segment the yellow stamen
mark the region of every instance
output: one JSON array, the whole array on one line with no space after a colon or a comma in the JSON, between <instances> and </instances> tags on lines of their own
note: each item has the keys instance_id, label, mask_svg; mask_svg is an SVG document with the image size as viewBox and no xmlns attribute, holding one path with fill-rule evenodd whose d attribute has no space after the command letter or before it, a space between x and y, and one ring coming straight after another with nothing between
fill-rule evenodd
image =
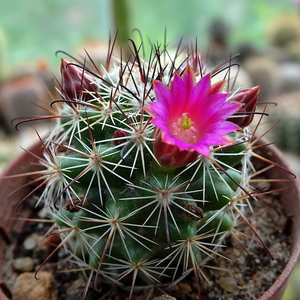
<instances>
[{"instance_id":1,"label":"yellow stamen","mask_svg":"<svg viewBox=\"0 0 300 300\"><path fill-rule=\"evenodd\" d=\"M189 129L192 125L192 121L189 117L185 115L185 116L182 117L180 121L180 124L181 128L187 130L185 129Z\"/></svg>"}]
</instances>

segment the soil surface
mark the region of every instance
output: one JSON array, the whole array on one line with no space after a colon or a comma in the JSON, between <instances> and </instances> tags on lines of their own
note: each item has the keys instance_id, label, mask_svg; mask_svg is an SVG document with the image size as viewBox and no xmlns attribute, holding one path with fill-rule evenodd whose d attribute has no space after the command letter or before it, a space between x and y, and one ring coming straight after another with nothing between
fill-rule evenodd
<instances>
[{"instance_id":1,"label":"soil surface","mask_svg":"<svg viewBox=\"0 0 300 300\"><path fill-rule=\"evenodd\" d=\"M202 300L233 299L257 299L272 285L287 263L291 252L291 236L289 236L289 221L282 213L282 207L276 195L263 197L263 201L255 201L252 205L254 210L260 214L249 218L252 225L266 245L266 250L245 223L241 223L236 232L225 240L225 246L220 253L229 260L217 256L206 266L202 266L203 274L200 284ZM11 232L15 239L6 249L5 258L6 263L0 272L9 291L14 292L14 284L20 274L26 271L31 271L34 279L34 273L43 263L59 242L58 235L46 235L53 224L45 222L27 222L21 233ZM42 270L53 274L57 290L57 295L46 299L69 300L80 300L87 285L90 272L76 271L77 266L72 263L72 258L68 257L62 247L47 261ZM190 273L184 280L168 289L164 287L144 288L137 290L132 298L134 300L150 299L161 300L189 300L198 299L196 278ZM101 282L101 292L94 290L94 280L92 279L88 287L86 300L117 300L128 299L128 293L117 286ZM43 210L36 209L34 217L43 217Z\"/></svg>"}]
</instances>

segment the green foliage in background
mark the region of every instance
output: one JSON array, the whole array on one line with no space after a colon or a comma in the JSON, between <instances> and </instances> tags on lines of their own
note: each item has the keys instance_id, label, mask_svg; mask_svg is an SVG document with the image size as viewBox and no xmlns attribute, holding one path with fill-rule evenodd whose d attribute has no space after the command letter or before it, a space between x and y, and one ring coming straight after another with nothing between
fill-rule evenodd
<instances>
[{"instance_id":1,"label":"green foliage in background","mask_svg":"<svg viewBox=\"0 0 300 300\"><path fill-rule=\"evenodd\" d=\"M40 56L45 57L53 64L58 64L54 52L60 49L73 53L76 46L85 40L94 39L106 39L114 26L112 10L112 1L106 0L69 1L51 0L40 1L28 0L0 0L1 9L0 14L0 26L3 30L7 40L7 48L6 63L10 65L23 60L31 60ZM245 41L249 41L260 47L265 46L265 28L271 18L280 12L295 10L295 5L291 1L283 0L278 1L268 0L232 0L228 1L218 0L211 1L201 0L184 1L180 0L127 0L129 12L129 28L138 28L146 39L163 41L165 28L167 28L168 40L176 43L181 36L190 37L197 36L199 44L206 44L209 40L207 32L212 19L221 19L227 22L231 31L230 44L234 46Z\"/></svg>"}]
</instances>

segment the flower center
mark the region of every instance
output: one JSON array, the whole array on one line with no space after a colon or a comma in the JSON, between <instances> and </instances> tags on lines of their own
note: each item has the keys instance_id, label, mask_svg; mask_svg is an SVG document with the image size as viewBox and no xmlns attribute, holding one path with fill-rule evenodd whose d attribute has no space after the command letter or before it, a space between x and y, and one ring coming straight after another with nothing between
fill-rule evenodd
<instances>
[{"instance_id":1,"label":"flower center","mask_svg":"<svg viewBox=\"0 0 300 300\"><path fill-rule=\"evenodd\" d=\"M180 126L184 129L187 130L185 129L189 129L192 125L192 120L186 115L185 115L181 118L180 122Z\"/></svg>"},{"instance_id":2,"label":"flower center","mask_svg":"<svg viewBox=\"0 0 300 300\"><path fill-rule=\"evenodd\" d=\"M191 118L185 113L183 113L181 118L172 124L171 133L172 131L173 136L174 136L182 141L190 144L194 144L199 140L200 136L200 134L197 128L195 127L193 122Z\"/></svg>"}]
</instances>

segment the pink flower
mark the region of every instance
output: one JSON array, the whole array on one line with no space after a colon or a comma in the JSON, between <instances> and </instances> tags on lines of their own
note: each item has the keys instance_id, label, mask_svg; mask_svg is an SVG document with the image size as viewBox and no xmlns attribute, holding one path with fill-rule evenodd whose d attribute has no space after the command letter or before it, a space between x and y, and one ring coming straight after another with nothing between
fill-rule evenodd
<instances>
[{"instance_id":1,"label":"pink flower","mask_svg":"<svg viewBox=\"0 0 300 300\"><path fill-rule=\"evenodd\" d=\"M150 103L150 107L144 108L153 118L152 122L161 130L161 141L156 141L172 145L178 147L178 151L195 151L199 154L208 157L210 153L210 147L228 143L230 140L227 134L239 129L238 125L225 120L238 110L242 104L234 102L226 101L229 95L221 92L223 82L211 86L210 74L206 75L197 83L195 83L195 76L189 66L181 77L175 74L170 86L170 88L157 81L154 82L154 89L157 101ZM154 141L154 148L156 146Z\"/></svg>"}]
</instances>

